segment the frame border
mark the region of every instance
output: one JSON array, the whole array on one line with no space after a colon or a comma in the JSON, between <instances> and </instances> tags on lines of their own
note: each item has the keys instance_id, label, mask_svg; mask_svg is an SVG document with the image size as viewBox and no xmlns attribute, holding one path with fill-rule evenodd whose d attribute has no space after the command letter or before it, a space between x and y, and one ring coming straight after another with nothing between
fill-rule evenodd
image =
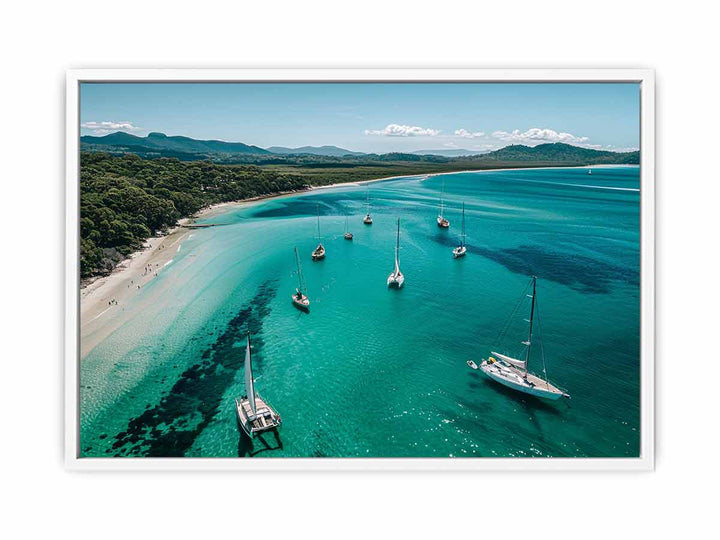
<instances>
[{"instance_id":1,"label":"frame border","mask_svg":"<svg viewBox=\"0 0 720 540\"><path fill-rule=\"evenodd\" d=\"M247 69L73 69L66 72L65 254L64 387L64 439L65 467L72 470L108 470L309 471L329 470L350 471L585 471L653 471L655 464L655 126L655 72L650 69L454 69L382 68L378 69L290 68L252 68ZM249 459L230 458L79 458L79 272L79 85L84 82L199 82L477 82L496 83L509 82L546 83L557 82L632 82L640 84L640 210L641 214L640 359L640 458L283 458Z\"/></svg>"}]
</instances>

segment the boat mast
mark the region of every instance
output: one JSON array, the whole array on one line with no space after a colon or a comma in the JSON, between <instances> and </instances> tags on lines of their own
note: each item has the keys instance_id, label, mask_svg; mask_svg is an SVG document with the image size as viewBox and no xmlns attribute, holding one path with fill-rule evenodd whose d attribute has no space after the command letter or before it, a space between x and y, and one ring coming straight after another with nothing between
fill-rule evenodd
<instances>
[{"instance_id":1,"label":"boat mast","mask_svg":"<svg viewBox=\"0 0 720 540\"><path fill-rule=\"evenodd\" d=\"M462 204L462 227L461 242L461 246L465 246L465 222L464 205L464 201Z\"/></svg>"},{"instance_id":2,"label":"boat mast","mask_svg":"<svg viewBox=\"0 0 720 540\"><path fill-rule=\"evenodd\" d=\"M251 410L255 414L257 413L256 406L256 400L255 396L254 385L251 362L251 355L250 334L248 331L247 335L247 339L245 363L245 382L246 390Z\"/></svg>"},{"instance_id":3,"label":"boat mast","mask_svg":"<svg viewBox=\"0 0 720 540\"><path fill-rule=\"evenodd\" d=\"M443 181L441 190L440 207L440 217L443 217L444 207L444 181Z\"/></svg>"},{"instance_id":4,"label":"boat mast","mask_svg":"<svg viewBox=\"0 0 720 540\"><path fill-rule=\"evenodd\" d=\"M319 203L317 206L317 234L318 242L320 242L320 222Z\"/></svg>"},{"instance_id":5,"label":"boat mast","mask_svg":"<svg viewBox=\"0 0 720 540\"><path fill-rule=\"evenodd\" d=\"M305 294L305 287L303 277L300 260L298 252L297 247L295 247L296 262L298 274L299 282L299 289L300 293Z\"/></svg>"},{"instance_id":6,"label":"boat mast","mask_svg":"<svg viewBox=\"0 0 720 540\"><path fill-rule=\"evenodd\" d=\"M400 220L398 217L397 224L397 236L395 252L395 273L399 272L399 246L400 224Z\"/></svg>"},{"instance_id":7,"label":"boat mast","mask_svg":"<svg viewBox=\"0 0 720 540\"><path fill-rule=\"evenodd\" d=\"M528 363L532 338L533 323L535 307L536 289L536 284L537 276L532 276L533 284L533 289L532 296L530 317L529 324L529 330L527 344L525 363L525 378L527 378L528 370Z\"/></svg>"}]
</instances>

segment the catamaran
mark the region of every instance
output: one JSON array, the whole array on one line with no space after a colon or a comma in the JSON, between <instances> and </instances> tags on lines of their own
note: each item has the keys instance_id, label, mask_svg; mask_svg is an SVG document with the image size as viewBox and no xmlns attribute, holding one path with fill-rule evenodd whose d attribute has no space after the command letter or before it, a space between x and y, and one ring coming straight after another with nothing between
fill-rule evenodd
<instances>
[{"instance_id":1,"label":"catamaran","mask_svg":"<svg viewBox=\"0 0 720 540\"><path fill-rule=\"evenodd\" d=\"M325 249L321 241L320 230L320 221L319 204L317 210L318 214L317 215L317 231L318 245L312 253L312 257L313 261L321 260L325 258Z\"/></svg>"},{"instance_id":2,"label":"catamaran","mask_svg":"<svg viewBox=\"0 0 720 540\"><path fill-rule=\"evenodd\" d=\"M299 282L295 292L292 296L292 301L295 306L304 311L308 311L310 302L307 296L307 291L303 275L297 247L295 247L295 253L298 278Z\"/></svg>"},{"instance_id":3,"label":"catamaran","mask_svg":"<svg viewBox=\"0 0 720 540\"><path fill-rule=\"evenodd\" d=\"M370 213L370 203L369 194L369 190L368 188L367 195L366 207L367 209L366 214L363 220L363 223L367 225L372 225L373 221L372 217Z\"/></svg>"},{"instance_id":4,"label":"catamaran","mask_svg":"<svg viewBox=\"0 0 720 540\"><path fill-rule=\"evenodd\" d=\"M403 286L404 282L404 276L399 268L399 251L400 247L399 243L400 231L400 220L398 217L397 224L397 235L395 251L395 264L393 272L389 275L387 279L387 283L388 287L395 287L399 289Z\"/></svg>"},{"instance_id":5,"label":"catamaran","mask_svg":"<svg viewBox=\"0 0 720 540\"><path fill-rule=\"evenodd\" d=\"M465 231L465 220L464 205L463 201L462 212L462 224L461 241L459 246L453 249L453 257L456 258L463 257L466 253L467 249L465 243L466 234Z\"/></svg>"},{"instance_id":6,"label":"catamaran","mask_svg":"<svg viewBox=\"0 0 720 540\"><path fill-rule=\"evenodd\" d=\"M252 365L250 337L250 333L248 331L247 338L245 361L245 385L246 395L239 399L235 398L237 412L239 421L242 428L248 436L252 437L256 434L275 429L281 424L281 418L277 413L259 394L255 392L252 370Z\"/></svg>"},{"instance_id":7,"label":"catamaran","mask_svg":"<svg viewBox=\"0 0 720 540\"><path fill-rule=\"evenodd\" d=\"M353 240L353 234L348 231L348 218L346 215L345 227L344 238L347 240Z\"/></svg>"},{"instance_id":8,"label":"catamaran","mask_svg":"<svg viewBox=\"0 0 720 540\"><path fill-rule=\"evenodd\" d=\"M521 342L525 349L525 356L523 360L493 351L489 357L478 366L471 360L466 363L473 369L478 369L491 379L511 389L545 399L556 400L562 397L570 397L568 393L555 386L548 381L544 353L541 342L541 354L543 365L543 378L528 372L528 364L530 357L530 351L533 338L533 326L536 315L536 286L537 276L531 278L532 289L529 325L527 341ZM530 283L524 289L523 294L527 292ZM511 318L517 311L517 307L510 316ZM506 330L510 324L506 323Z\"/></svg>"},{"instance_id":9,"label":"catamaran","mask_svg":"<svg viewBox=\"0 0 720 540\"><path fill-rule=\"evenodd\" d=\"M440 228L449 228L449 221L443 216L444 210L444 181L442 184L442 188L440 202L440 210L439 214L437 218L437 223Z\"/></svg>"}]
</instances>

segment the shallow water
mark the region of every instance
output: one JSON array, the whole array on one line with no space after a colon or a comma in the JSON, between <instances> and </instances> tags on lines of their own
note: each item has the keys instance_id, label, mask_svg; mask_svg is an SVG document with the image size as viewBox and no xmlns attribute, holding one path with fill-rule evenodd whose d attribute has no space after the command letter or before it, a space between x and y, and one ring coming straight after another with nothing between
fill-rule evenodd
<instances>
[{"instance_id":1,"label":"shallow water","mask_svg":"<svg viewBox=\"0 0 720 540\"><path fill-rule=\"evenodd\" d=\"M194 231L166 268L125 308L144 307L81 361L81 447L83 456L256 456L260 457L487 456L637 456L639 452L639 168L609 167L592 169L552 169L466 173L378 182L369 185L374 225L363 226L366 186L347 186L261 202L207 219L218 226ZM538 276L539 331L532 343L542 343L550 379L570 392L572 399L549 403L508 390L467 367L466 359L482 360L492 348L517 353L527 330L525 304L499 344L495 341L533 273ZM233 397L242 395L245 332L253 332L255 387L283 416L279 433L248 441L237 426ZM299 249L312 307L307 315L290 305L296 282L294 245ZM403 290L388 290L385 281L393 266L396 218L401 218L401 267L406 279ZM454 261L451 251L458 241L461 203L465 202L468 255ZM317 206L327 259L313 263L309 256L316 245ZM450 230L440 230L435 221L443 182ZM539 346L532 347L530 371L543 371ZM343 240L346 213L355 239Z\"/></svg>"}]
</instances>

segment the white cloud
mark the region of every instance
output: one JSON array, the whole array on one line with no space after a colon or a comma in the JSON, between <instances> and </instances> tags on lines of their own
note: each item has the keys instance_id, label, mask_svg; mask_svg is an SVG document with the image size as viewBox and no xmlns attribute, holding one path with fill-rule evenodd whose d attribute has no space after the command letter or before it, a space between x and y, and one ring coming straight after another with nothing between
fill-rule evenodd
<instances>
[{"instance_id":1,"label":"white cloud","mask_svg":"<svg viewBox=\"0 0 720 540\"><path fill-rule=\"evenodd\" d=\"M399 137L422 136L436 136L441 132L438 130L414 126L394 124L390 124L381 130L365 130L365 135L378 135Z\"/></svg>"},{"instance_id":2,"label":"white cloud","mask_svg":"<svg viewBox=\"0 0 720 540\"><path fill-rule=\"evenodd\" d=\"M583 146L591 146L586 142L590 139L587 137L576 136L572 134L564 132L558 132L551 129L532 128L524 132L517 130L511 132L503 131L496 131L492 133L493 137L505 142L531 145L535 145L545 143L559 142Z\"/></svg>"},{"instance_id":3,"label":"white cloud","mask_svg":"<svg viewBox=\"0 0 720 540\"><path fill-rule=\"evenodd\" d=\"M95 121L89 121L81 124L81 127L92 130L95 135L103 135L119 131L140 131L142 128L133 125L132 122L123 121L119 122L109 121L103 121L99 122Z\"/></svg>"},{"instance_id":4,"label":"white cloud","mask_svg":"<svg viewBox=\"0 0 720 540\"><path fill-rule=\"evenodd\" d=\"M454 135L460 137L470 139L476 138L480 138L485 136L485 132L471 132L463 128L455 130Z\"/></svg>"}]
</instances>

